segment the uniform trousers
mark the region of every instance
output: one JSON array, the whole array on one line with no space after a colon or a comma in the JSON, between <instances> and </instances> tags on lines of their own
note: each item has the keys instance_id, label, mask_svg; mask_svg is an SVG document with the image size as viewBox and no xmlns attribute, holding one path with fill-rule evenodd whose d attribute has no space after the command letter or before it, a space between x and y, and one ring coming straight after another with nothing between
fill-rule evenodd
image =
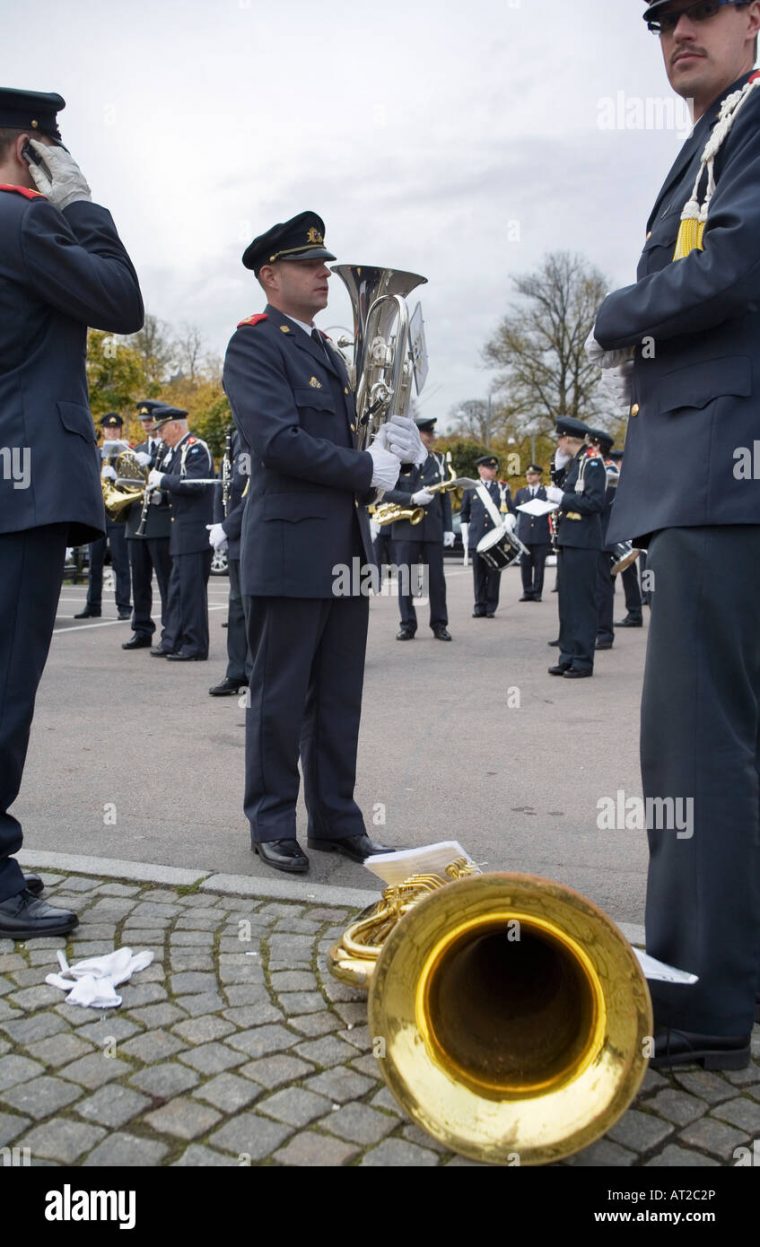
<instances>
[{"instance_id":1,"label":"uniform trousers","mask_svg":"<svg viewBox=\"0 0 760 1247\"><path fill-rule=\"evenodd\" d=\"M598 563L596 592L598 619L597 626L597 636L599 640L612 642L614 638L614 609L615 579L611 572L611 561L610 552L603 550L598 554Z\"/></svg>"},{"instance_id":2,"label":"uniform trousers","mask_svg":"<svg viewBox=\"0 0 760 1247\"><path fill-rule=\"evenodd\" d=\"M107 545L110 546L112 563L115 579L115 600L118 611L126 611L130 609L130 558L127 545L125 524L107 522L107 535L90 544L90 562L87 607L100 611L102 607L102 591L103 571Z\"/></svg>"},{"instance_id":3,"label":"uniform trousers","mask_svg":"<svg viewBox=\"0 0 760 1247\"><path fill-rule=\"evenodd\" d=\"M643 616L642 607L642 599L639 582L639 573L637 564L641 561L641 555L638 560L632 564L621 573L627 614L634 620L641 620Z\"/></svg>"},{"instance_id":4,"label":"uniform trousers","mask_svg":"<svg viewBox=\"0 0 760 1247\"><path fill-rule=\"evenodd\" d=\"M204 659L208 657L209 637L207 587L213 555L210 548L206 551L173 555L168 594L168 619L164 621L164 633L161 646L169 652L181 651Z\"/></svg>"},{"instance_id":5,"label":"uniform trousers","mask_svg":"<svg viewBox=\"0 0 760 1247\"><path fill-rule=\"evenodd\" d=\"M24 878L20 866L10 855L17 852L22 846L22 829L19 821L8 812L20 789L27 752L37 690L49 652L63 576L69 524L61 523L13 533L0 534L0 902L24 890Z\"/></svg>"},{"instance_id":6,"label":"uniform trousers","mask_svg":"<svg viewBox=\"0 0 760 1247\"><path fill-rule=\"evenodd\" d=\"M596 592L598 572L599 554L597 550L564 546L560 546L558 553L558 579L560 627L559 638L559 665L587 671L593 671L594 661L594 647L597 631L597 609Z\"/></svg>"},{"instance_id":7,"label":"uniform trousers","mask_svg":"<svg viewBox=\"0 0 760 1247\"><path fill-rule=\"evenodd\" d=\"M755 994L760 986L760 604L760 525L667 529L654 534L648 550L648 570L655 574L642 701L641 760L644 798L670 798L694 803L689 819L655 817L656 805L647 820L650 857L646 907L646 948L654 957L700 976L693 987L650 982L657 1023L700 1034L741 1036L752 1030Z\"/></svg>"},{"instance_id":8,"label":"uniform trousers","mask_svg":"<svg viewBox=\"0 0 760 1247\"><path fill-rule=\"evenodd\" d=\"M171 566L171 557L169 553L169 538L132 538L128 540L128 545L132 577L133 608L132 626L134 633L143 636L152 636L156 630L152 617L153 595L152 582L154 570L157 579L161 604L161 613L164 626L162 637L165 633Z\"/></svg>"},{"instance_id":9,"label":"uniform trousers","mask_svg":"<svg viewBox=\"0 0 760 1247\"><path fill-rule=\"evenodd\" d=\"M248 651L248 641L246 628L245 603L241 594L240 579L240 563L239 559L228 559L229 589L227 644L228 663L225 678L241 683L247 683L250 675L250 661Z\"/></svg>"},{"instance_id":10,"label":"uniform trousers","mask_svg":"<svg viewBox=\"0 0 760 1247\"><path fill-rule=\"evenodd\" d=\"M501 577L501 573L491 568L473 548L469 552L473 567L474 599L474 614L482 615L495 613L499 603Z\"/></svg>"},{"instance_id":11,"label":"uniform trousers","mask_svg":"<svg viewBox=\"0 0 760 1247\"><path fill-rule=\"evenodd\" d=\"M354 795L369 606L368 596L322 599L251 597L247 599L248 639L253 662L246 719L246 775L244 805L254 842L296 838L296 806L299 790L299 754L302 763L309 839L354 837L365 833L364 820Z\"/></svg>"},{"instance_id":12,"label":"uniform trousers","mask_svg":"<svg viewBox=\"0 0 760 1247\"><path fill-rule=\"evenodd\" d=\"M550 544L526 545L528 553L521 555L520 564L523 592L527 596L538 598L542 596L543 590L545 565L547 557L550 551Z\"/></svg>"},{"instance_id":13,"label":"uniform trousers","mask_svg":"<svg viewBox=\"0 0 760 1247\"><path fill-rule=\"evenodd\" d=\"M393 543L397 568L401 569L399 575L399 604L401 624L410 631L416 632L417 622L413 591L416 586L417 567L426 568L430 613L430 628L447 625L446 588L442 542L430 542L398 540ZM404 594L403 589L411 590Z\"/></svg>"}]
</instances>

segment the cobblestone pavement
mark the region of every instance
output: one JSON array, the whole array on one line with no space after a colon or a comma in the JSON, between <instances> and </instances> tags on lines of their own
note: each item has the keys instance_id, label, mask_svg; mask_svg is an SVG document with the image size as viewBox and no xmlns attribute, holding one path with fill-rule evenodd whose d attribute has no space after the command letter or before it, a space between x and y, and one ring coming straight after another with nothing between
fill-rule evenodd
<instances>
[{"instance_id":1,"label":"cobblestone pavement","mask_svg":"<svg viewBox=\"0 0 760 1247\"><path fill-rule=\"evenodd\" d=\"M258 899L43 871L50 900L76 908L81 922L73 938L0 943L0 1164L137 1166L336 1165L468 1165L408 1122L386 1089L371 1051L364 1000L328 976L324 954L352 913L346 909ZM607 1137L567 1163L583 1166L732 1166L760 1135L760 1029L754 1028L752 1067L739 1073L718 1075L693 1069L668 1077L649 1071L640 1097ZM65 1005L60 990L45 985L45 974L58 969L55 949L65 945L70 961L128 946L155 951L155 963L121 988L123 1007L107 1013Z\"/></svg>"}]
</instances>

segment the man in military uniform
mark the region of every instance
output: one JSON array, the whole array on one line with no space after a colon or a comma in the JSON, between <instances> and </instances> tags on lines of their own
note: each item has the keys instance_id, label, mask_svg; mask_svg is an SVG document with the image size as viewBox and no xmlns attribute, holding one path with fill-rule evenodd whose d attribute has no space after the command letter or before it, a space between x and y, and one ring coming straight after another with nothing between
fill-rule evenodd
<instances>
[{"instance_id":1,"label":"man in military uniform","mask_svg":"<svg viewBox=\"0 0 760 1247\"><path fill-rule=\"evenodd\" d=\"M473 567L474 599L473 618L493 618L499 603L501 572L494 570L477 553L477 545L484 536L495 530L496 526L491 510L486 506L476 490L465 490L460 515L463 544L469 552ZM476 460L482 486L487 492L493 505L502 517L509 513L514 516L515 511L509 487L497 479L499 460L495 455L485 455Z\"/></svg>"},{"instance_id":2,"label":"man in military uniform","mask_svg":"<svg viewBox=\"0 0 760 1247\"><path fill-rule=\"evenodd\" d=\"M602 538L602 549L599 557L596 595L598 620L595 647L596 651L612 649L614 642L614 612L615 578L612 573L612 554L615 547L607 542L607 533L619 477L619 470L610 455L615 441L605 430L589 430L589 440L601 456L605 467L606 481L605 504L601 516Z\"/></svg>"},{"instance_id":3,"label":"man in military uniform","mask_svg":"<svg viewBox=\"0 0 760 1247\"><path fill-rule=\"evenodd\" d=\"M695 124L654 203L636 283L610 294L600 308L589 352L603 366L631 371L630 410L625 463L610 526L609 540L629 539L648 548L648 571L655 579L640 722L643 793L650 802L692 801L688 834L650 824L646 928L648 953L699 976L692 986L650 982L655 1014L655 1068L698 1062L710 1070L747 1066L760 976L760 803L758 799L760 690L757 630L760 611L760 473L751 466L757 439L760 381L760 84L753 71L760 20L760 3L709 5L657 0L643 14L659 38L667 75L675 92L690 101ZM712 138L715 162L692 197L703 150ZM697 223L709 187L711 194L703 231Z\"/></svg>"},{"instance_id":4,"label":"man in military uniform","mask_svg":"<svg viewBox=\"0 0 760 1247\"><path fill-rule=\"evenodd\" d=\"M626 614L624 618L615 622L615 628L638 628L643 627L643 599L639 578L639 572L643 574L646 568L646 553L641 552L638 559L627 567L620 575L623 587L626 610ZM622 470L624 451L617 449L613 449L610 456L617 466L619 475ZM645 603L649 605L648 595Z\"/></svg>"},{"instance_id":5,"label":"man in military uniform","mask_svg":"<svg viewBox=\"0 0 760 1247\"><path fill-rule=\"evenodd\" d=\"M153 410L154 427L168 449L158 468L150 470L148 486L168 492L171 512L170 553L172 562L168 591L168 609L161 643L151 649L151 654L173 662L204 661L208 659L209 639L207 588L212 559L208 531L213 515L213 485L195 482L212 480L213 461L207 444L190 433L187 422L188 411L163 404Z\"/></svg>"},{"instance_id":6,"label":"man in military uniform","mask_svg":"<svg viewBox=\"0 0 760 1247\"><path fill-rule=\"evenodd\" d=\"M209 531L209 540L214 550L226 550L228 559L229 593L227 628L227 651L228 661L225 676L221 682L208 690L211 696L233 696L242 688L248 687L250 666L244 603L240 585L240 550L243 515L249 491L250 474L246 455L239 452L239 435L235 429L232 435L229 448L230 455L228 496L225 502L223 485L215 491L214 508L214 522Z\"/></svg>"},{"instance_id":7,"label":"man in military uniform","mask_svg":"<svg viewBox=\"0 0 760 1247\"><path fill-rule=\"evenodd\" d=\"M596 591L599 557L602 547L601 516L605 505L606 477L603 462L597 451L585 442L588 426L573 417L560 417L557 422L559 472L554 477L562 482L546 488L548 500L559 504L557 527L560 631L558 663L549 669L550 674L570 679L587 678L593 676L595 639L597 632L597 614Z\"/></svg>"},{"instance_id":8,"label":"man in military uniform","mask_svg":"<svg viewBox=\"0 0 760 1247\"><path fill-rule=\"evenodd\" d=\"M515 505L517 517L517 536L527 548L528 553L521 556L520 565L523 590L521 602L540 602L542 598L545 565L551 546L551 537L547 515L533 516L519 510L520 506L529 503L533 500L546 501L546 490L541 481L543 470L540 465L530 464L526 471L526 486L517 491Z\"/></svg>"},{"instance_id":9,"label":"man in military uniform","mask_svg":"<svg viewBox=\"0 0 760 1247\"><path fill-rule=\"evenodd\" d=\"M401 620L397 640L413 639L417 629L417 619L414 604L412 578L420 567L427 567L430 610L430 627L435 638L444 641L453 640L447 627L446 585L444 571L443 548L454 544L450 493L430 493L427 487L449 479L445 457L434 452L436 418L417 418L415 422L423 444L430 453L421 468L410 464L402 470L395 488L384 495L383 502L397 503L407 508L424 507L425 515L421 523L414 525L406 519L392 524L393 555L399 571L399 601Z\"/></svg>"},{"instance_id":10,"label":"man in military uniform","mask_svg":"<svg viewBox=\"0 0 760 1247\"><path fill-rule=\"evenodd\" d=\"M169 581L171 569L170 540L171 514L168 496L161 491L149 489L145 500L130 507L126 515L125 528L131 568L134 609L132 620L133 634L121 647L128 651L151 647L156 626L152 618L153 593L152 586L154 571L157 580L161 605L162 627L161 646L165 642ZM157 469L162 445L156 434L153 411L163 405L155 400L141 400L136 405L145 440L136 447L134 452L141 466L148 469Z\"/></svg>"},{"instance_id":11,"label":"man in military uniform","mask_svg":"<svg viewBox=\"0 0 760 1247\"><path fill-rule=\"evenodd\" d=\"M111 559L115 582L115 600L119 620L127 620L131 617L130 588L130 568L124 521L112 519L106 515L106 535L89 545L88 591L85 608L73 617L78 619L102 616L102 585L106 552L110 547ZM119 453L118 446L126 450L129 444L122 439L124 421L118 413L112 412L103 416L99 422L103 431L104 444L101 453L101 475L104 480L114 480L118 477L115 465Z\"/></svg>"},{"instance_id":12,"label":"man in military uniform","mask_svg":"<svg viewBox=\"0 0 760 1247\"><path fill-rule=\"evenodd\" d=\"M316 213L304 212L255 239L244 253L243 264L254 272L269 299L264 312L241 322L227 349L223 380L242 442L252 459L251 493L244 512L241 567L242 592L248 597L248 632L253 665L246 722L246 809L254 850L272 867L294 873L308 870L308 860L295 838L300 754L308 813L308 844L315 849L338 851L356 862L384 849L370 840L354 792L369 602L364 577L353 574L363 566L374 567L367 512L373 486L386 491L396 486L401 458L422 463L428 455L411 420L392 417L366 452L355 449L356 413L344 360L312 322L327 303L330 253L324 245L324 225Z\"/></svg>"},{"instance_id":13,"label":"man in military uniform","mask_svg":"<svg viewBox=\"0 0 760 1247\"><path fill-rule=\"evenodd\" d=\"M47 905L32 893L14 855L22 846L22 828L10 811L20 789L37 692L50 645L64 569L66 547L90 542L106 532L95 431L88 405L85 363L87 325L118 334L135 334L143 325L143 308L137 276L107 210L92 203L89 187L72 157L61 147L56 115L65 106L61 96L2 89L0 95L0 448L0 711L0 939L20 939L66 933L77 925L76 915Z\"/></svg>"}]
</instances>

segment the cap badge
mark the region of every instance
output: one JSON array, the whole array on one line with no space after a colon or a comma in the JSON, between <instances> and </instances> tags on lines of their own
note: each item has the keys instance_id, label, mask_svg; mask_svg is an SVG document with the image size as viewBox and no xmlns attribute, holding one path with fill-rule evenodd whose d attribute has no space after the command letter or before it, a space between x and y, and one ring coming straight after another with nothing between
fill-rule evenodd
<instances>
[{"instance_id":1,"label":"cap badge","mask_svg":"<svg viewBox=\"0 0 760 1247\"><path fill-rule=\"evenodd\" d=\"M318 244L320 245L324 243L324 237L315 227L311 227L307 232L307 241L312 244Z\"/></svg>"}]
</instances>

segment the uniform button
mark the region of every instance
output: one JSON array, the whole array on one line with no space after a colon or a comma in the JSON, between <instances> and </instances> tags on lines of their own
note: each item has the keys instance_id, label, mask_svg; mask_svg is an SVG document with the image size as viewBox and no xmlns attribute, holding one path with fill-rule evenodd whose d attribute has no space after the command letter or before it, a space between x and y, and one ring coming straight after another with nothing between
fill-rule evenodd
<instances>
[{"instance_id":1,"label":"uniform button","mask_svg":"<svg viewBox=\"0 0 760 1247\"><path fill-rule=\"evenodd\" d=\"M359 506L359 504L357 499L354 499L354 504L357 509Z\"/></svg>"},{"instance_id":2,"label":"uniform button","mask_svg":"<svg viewBox=\"0 0 760 1247\"><path fill-rule=\"evenodd\" d=\"M652 237L652 231L650 230L646 235L646 241L649 241Z\"/></svg>"},{"instance_id":3,"label":"uniform button","mask_svg":"<svg viewBox=\"0 0 760 1247\"><path fill-rule=\"evenodd\" d=\"M344 388L344 394L347 395L350 393L349 387L347 386L345 387Z\"/></svg>"},{"instance_id":4,"label":"uniform button","mask_svg":"<svg viewBox=\"0 0 760 1247\"><path fill-rule=\"evenodd\" d=\"M630 411L630 416L634 418L637 417L640 411L640 407L638 403L636 403L631 406Z\"/></svg>"},{"instance_id":5,"label":"uniform button","mask_svg":"<svg viewBox=\"0 0 760 1247\"><path fill-rule=\"evenodd\" d=\"M351 423L350 428L351 432L354 433L356 432L356 423Z\"/></svg>"},{"instance_id":6,"label":"uniform button","mask_svg":"<svg viewBox=\"0 0 760 1247\"><path fill-rule=\"evenodd\" d=\"M175 517L171 517L171 521L172 523L175 522Z\"/></svg>"}]
</instances>

